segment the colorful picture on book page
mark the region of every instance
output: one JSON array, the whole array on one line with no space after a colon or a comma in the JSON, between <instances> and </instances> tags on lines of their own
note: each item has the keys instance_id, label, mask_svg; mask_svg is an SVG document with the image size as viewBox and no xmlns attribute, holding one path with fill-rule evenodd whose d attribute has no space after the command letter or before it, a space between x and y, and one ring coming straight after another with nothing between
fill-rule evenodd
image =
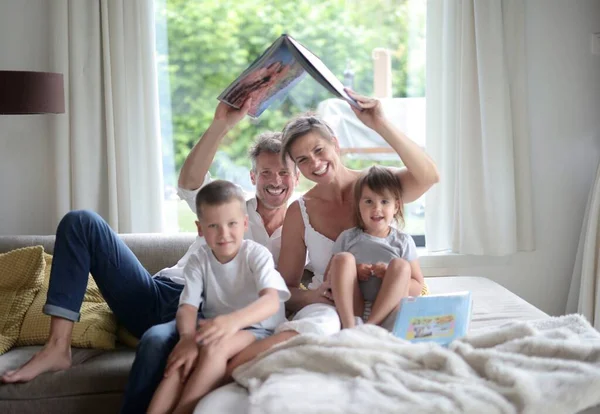
<instances>
[{"instance_id":1,"label":"colorful picture on book page","mask_svg":"<svg viewBox=\"0 0 600 414\"><path fill-rule=\"evenodd\" d=\"M269 106L279 98L283 98L290 89L306 74L302 67L294 58L284 45L283 45L258 67L253 70L238 82L223 98L227 102L233 106L239 108L243 105L247 98L252 98L252 103L248 113L251 117L257 117Z\"/></svg>"},{"instance_id":2,"label":"colorful picture on book page","mask_svg":"<svg viewBox=\"0 0 600 414\"><path fill-rule=\"evenodd\" d=\"M455 324L455 317L452 313L447 315L433 316L417 317L411 318L407 333L406 339L435 338L450 337L454 334Z\"/></svg>"}]
</instances>

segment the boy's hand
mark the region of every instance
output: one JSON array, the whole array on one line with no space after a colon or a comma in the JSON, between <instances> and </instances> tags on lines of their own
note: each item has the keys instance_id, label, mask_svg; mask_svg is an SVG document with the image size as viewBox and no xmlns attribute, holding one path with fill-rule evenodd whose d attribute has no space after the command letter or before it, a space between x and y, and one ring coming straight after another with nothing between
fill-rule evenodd
<instances>
[{"instance_id":1,"label":"boy's hand","mask_svg":"<svg viewBox=\"0 0 600 414\"><path fill-rule=\"evenodd\" d=\"M382 262L378 262L372 266L374 276L383 279L387 270L387 264Z\"/></svg>"},{"instance_id":2,"label":"boy's hand","mask_svg":"<svg viewBox=\"0 0 600 414\"><path fill-rule=\"evenodd\" d=\"M357 276L360 281L367 281L370 277L372 275L373 265L369 264L357 264Z\"/></svg>"},{"instance_id":3,"label":"boy's hand","mask_svg":"<svg viewBox=\"0 0 600 414\"><path fill-rule=\"evenodd\" d=\"M216 341L230 337L240 330L240 328L235 320L229 315L222 315L212 319L200 320L198 321L199 329L195 336L197 342L206 345Z\"/></svg>"},{"instance_id":4,"label":"boy's hand","mask_svg":"<svg viewBox=\"0 0 600 414\"><path fill-rule=\"evenodd\" d=\"M179 368L183 368L182 382L185 381L191 372L196 363L198 352L198 346L194 339L193 335L188 336L183 336L179 341L169 356L164 376L167 377L175 373Z\"/></svg>"}]
</instances>

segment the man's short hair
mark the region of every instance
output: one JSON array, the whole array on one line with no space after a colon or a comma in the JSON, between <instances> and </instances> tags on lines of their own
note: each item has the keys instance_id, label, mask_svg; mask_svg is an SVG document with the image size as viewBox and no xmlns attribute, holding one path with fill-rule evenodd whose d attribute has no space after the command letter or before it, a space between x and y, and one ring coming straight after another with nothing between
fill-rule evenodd
<instances>
[{"instance_id":1,"label":"man's short hair","mask_svg":"<svg viewBox=\"0 0 600 414\"><path fill-rule=\"evenodd\" d=\"M216 206L225 204L235 200L239 201L242 206L245 202L245 197L241 188L231 182L224 180L215 180L201 188L196 197L195 201L197 216L200 220L201 216L201 209L203 205Z\"/></svg>"},{"instance_id":2,"label":"man's short hair","mask_svg":"<svg viewBox=\"0 0 600 414\"><path fill-rule=\"evenodd\" d=\"M282 143L281 138L282 134L279 132L273 132L269 131L260 134L257 138L254 143L249 150L248 154L252 164L252 171L256 172L256 162L259 155L264 152L276 154L281 154Z\"/></svg>"}]
</instances>

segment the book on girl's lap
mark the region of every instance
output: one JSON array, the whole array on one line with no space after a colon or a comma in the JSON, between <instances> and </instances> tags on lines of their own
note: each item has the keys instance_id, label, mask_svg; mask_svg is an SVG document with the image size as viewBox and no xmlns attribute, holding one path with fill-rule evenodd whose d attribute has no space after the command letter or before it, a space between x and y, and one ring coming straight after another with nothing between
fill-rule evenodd
<instances>
[{"instance_id":1,"label":"book on girl's lap","mask_svg":"<svg viewBox=\"0 0 600 414\"><path fill-rule=\"evenodd\" d=\"M347 101L352 105L360 109L358 105L345 91L343 85L318 57L290 36L283 34L268 48L235 80L218 96L219 100L239 110L249 96L253 99L248 114L255 119L274 102L282 100L287 94L307 73L334 95Z\"/></svg>"},{"instance_id":2,"label":"book on girl's lap","mask_svg":"<svg viewBox=\"0 0 600 414\"><path fill-rule=\"evenodd\" d=\"M467 334L471 317L472 303L471 292L464 291L440 295L431 295L415 297L406 297L402 299L399 311L393 329L393 334L398 337L413 342L420 342L433 341L445 346L454 340Z\"/></svg>"}]
</instances>

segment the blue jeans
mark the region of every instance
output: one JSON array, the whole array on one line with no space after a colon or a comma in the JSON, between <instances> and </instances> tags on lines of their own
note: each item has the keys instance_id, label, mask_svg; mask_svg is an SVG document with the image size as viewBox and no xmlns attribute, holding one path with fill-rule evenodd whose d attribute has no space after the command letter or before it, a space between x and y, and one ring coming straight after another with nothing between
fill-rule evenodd
<instances>
[{"instance_id":1,"label":"blue jeans","mask_svg":"<svg viewBox=\"0 0 600 414\"><path fill-rule=\"evenodd\" d=\"M121 414L138 413L145 413L155 392L163 377L168 357L179 340L175 319L173 321L151 327L143 335L137 347L135 359L131 369L127 385L124 394L124 398L121 408ZM271 336L273 331L261 328L245 328L259 340ZM197 318L202 319L203 315L199 313Z\"/></svg>"},{"instance_id":2,"label":"blue jeans","mask_svg":"<svg viewBox=\"0 0 600 414\"><path fill-rule=\"evenodd\" d=\"M61 220L57 230L49 287L44 313L78 322L80 309L87 286L88 274L92 274L101 293L120 324L141 340L126 390L123 413L145 412L154 391L162 376L167 357L178 339L174 320L183 286L164 278L153 278L131 251L100 216L90 211L72 211ZM135 403L139 408L126 408Z\"/></svg>"},{"instance_id":3,"label":"blue jeans","mask_svg":"<svg viewBox=\"0 0 600 414\"><path fill-rule=\"evenodd\" d=\"M128 379L120 412L124 414L141 414L146 412L154 394L163 377L169 355L179 340L179 336L176 325L176 320L151 327L143 334L137 347L136 354Z\"/></svg>"}]
</instances>

